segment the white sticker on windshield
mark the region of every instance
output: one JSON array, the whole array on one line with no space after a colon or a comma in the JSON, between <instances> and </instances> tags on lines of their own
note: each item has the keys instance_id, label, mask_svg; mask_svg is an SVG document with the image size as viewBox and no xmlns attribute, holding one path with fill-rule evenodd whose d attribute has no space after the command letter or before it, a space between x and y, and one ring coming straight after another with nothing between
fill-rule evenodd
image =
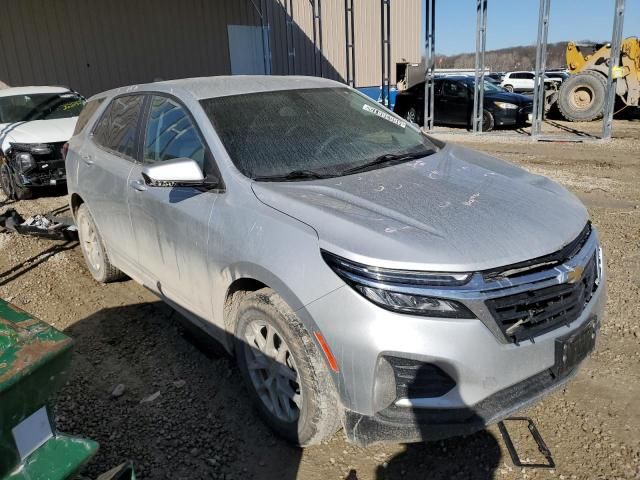
<instances>
[{"instance_id":1,"label":"white sticker on windshield","mask_svg":"<svg viewBox=\"0 0 640 480\"><path fill-rule=\"evenodd\" d=\"M365 104L363 106L363 110L367 111L374 114L379 117L384 119L402 128L406 128L406 123L400 120L385 112Z\"/></svg>"}]
</instances>

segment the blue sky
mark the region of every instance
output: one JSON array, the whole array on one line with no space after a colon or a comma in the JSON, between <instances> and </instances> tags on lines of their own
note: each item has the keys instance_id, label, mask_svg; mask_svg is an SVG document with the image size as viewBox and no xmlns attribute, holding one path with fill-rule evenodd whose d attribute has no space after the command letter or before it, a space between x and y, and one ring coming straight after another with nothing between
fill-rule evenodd
<instances>
[{"instance_id":1,"label":"blue sky","mask_svg":"<svg viewBox=\"0 0 640 480\"><path fill-rule=\"evenodd\" d=\"M588 40L601 41L611 38L614 0L551 0L551 6L549 32L549 42L568 40ZM536 44L539 0L488 0L487 15L487 49L494 49L512 46ZM436 0L436 52L449 55L459 53L475 51L476 0ZM640 36L640 0L626 0L623 36Z\"/></svg>"}]
</instances>

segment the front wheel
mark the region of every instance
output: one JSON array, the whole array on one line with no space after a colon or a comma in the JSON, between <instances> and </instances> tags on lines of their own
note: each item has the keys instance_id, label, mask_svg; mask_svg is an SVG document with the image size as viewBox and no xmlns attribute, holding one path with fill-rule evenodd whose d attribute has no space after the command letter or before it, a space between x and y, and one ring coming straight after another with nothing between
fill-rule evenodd
<instances>
[{"instance_id":1,"label":"front wheel","mask_svg":"<svg viewBox=\"0 0 640 480\"><path fill-rule=\"evenodd\" d=\"M492 114L487 109L483 109L482 132L489 132L493 130L495 125L495 120ZM473 128L473 114L472 114L469 121L469 127L468 129L470 132Z\"/></svg>"},{"instance_id":2,"label":"front wheel","mask_svg":"<svg viewBox=\"0 0 640 480\"><path fill-rule=\"evenodd\" d=\"M15 199L14 197L13 184L10 171L5 162L0 165L0 186L3 192L7 199L11 200Z\"/></svg>"},{"instance_id":3,"label":"front wheel","mask_svg":"<svg viewBox=\"0 0 640 480\"><path fill-rule=\"evenodd\" d=\"M310 334L283 300L272 290L265 288L246 296L239 304L235 334L235 353L238 365L253 402L264 420L273 430L286 439L300 446L317 444L333 435L338 430L340 418L338 404L334 388L324 361Z\"/></svg>"},{"instance_id":4,"label":"front wheel","mask_svg":"<svg viewBox=\"0 0 640 480\"><path fill-rule=\"evenodd\" d=\"M557 104L560 111L564 118L570 121L590 121L602 117L603 113L606 94L606 88L605 77L596 72L585 71L579 74L573 75L563 82L559 91Z\"/></svg>"},{"instance_id":5,"label":"front wheel","mask_svg":"<svg viewBox=\"0 0 640 480\"><path fill-rule=\"evenodd\" d=\"M512 93L514 91L514 87L511 85L505 85L503 88L507 91Z\"/></svg>"}]
</instances>

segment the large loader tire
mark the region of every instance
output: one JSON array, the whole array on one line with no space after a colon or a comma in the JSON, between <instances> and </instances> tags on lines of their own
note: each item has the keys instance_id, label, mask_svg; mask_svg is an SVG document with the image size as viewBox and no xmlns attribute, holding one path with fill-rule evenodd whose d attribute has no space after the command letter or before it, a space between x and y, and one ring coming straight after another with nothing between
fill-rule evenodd
<instances>
[{"instance_id":1,"label":"large loader tire","mask_svg":"<svg viewBox=\"0 0 640 480\"><path fill-rule=\"evenodd\" d=\"M606 80L604 76L597 72L591 71L587 71L574 75L572 75L562 83L558 96L558 100L557 105L562 115L566 120L573 121L591 121L596 119L602 117L605 102L606 92Z\"/></svg>"}]
</instances>

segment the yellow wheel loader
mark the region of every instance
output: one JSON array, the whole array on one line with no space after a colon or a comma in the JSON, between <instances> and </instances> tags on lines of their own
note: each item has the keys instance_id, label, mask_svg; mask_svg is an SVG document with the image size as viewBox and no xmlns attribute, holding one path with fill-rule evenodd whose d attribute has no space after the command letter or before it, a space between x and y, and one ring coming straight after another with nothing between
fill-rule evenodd
<instances>
[{"instance_id":1,"label":"yellow wheel loader","mask_svg":"<svg viewBox=\"0 0 640 480\"><path fill-rule=\"evenodd\" d=\"M570 121L589 121L602 117L605 103L607 78L609 73L609 62L611 54L611 44L577 44L570 41L567 46L566 55L568 71L572 74L562 84L558 93L557 106L563 117ZM635 37L629 37L622 42L619 66L613 70L613 77L618 79L616 87L616 93L617 105L623 106L640 107L640 39Z\"/></svg>"}]
</instances>

